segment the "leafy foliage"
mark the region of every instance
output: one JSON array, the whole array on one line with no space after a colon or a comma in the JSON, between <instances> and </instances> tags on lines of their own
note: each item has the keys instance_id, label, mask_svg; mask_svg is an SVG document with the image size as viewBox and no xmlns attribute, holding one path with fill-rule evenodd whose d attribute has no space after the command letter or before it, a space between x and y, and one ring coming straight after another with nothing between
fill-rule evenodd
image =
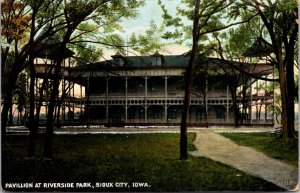
<instances>
[{"instance_id":1,"label":"leafy foliage","mask_svg":"<svg viewBox=\"0 0 300 193\"><path fill-rule=\"evenodd\" d=\"M18 111L21 113L22 113L25 108L26 104L26 94L27 96L26 87L26 81L27 83L26 75L25 73L21 73L18 78L15 91L14 92L15 96L14 97L15 103L16 101Z\"/></svg>"},{"instance_id":2,"label":"leafy foliage","mask_svg":"<svg viewBox=\"0 0 300 193\"><path fill-rule=\"evenodd\" d=\"M199 19L199 24L198 29L200 35L199 42L203 45L199 47L204 50L203 46L208 44L207 40L211 37L209 34L223 30L235 24L234 22L230 22L230 16L228 11L233 5L233 1L216 1L202 0L200 3L200 10L198 14ZM164 24L168 27L174 26L176 28L170 29L164 34L164 38L171 39L175 39L179 43L185 43L190 45L190 40L193 38L191 33L192 29L192 22L195 18L193 13L194 7L194 0L182 0L181 5L177 7L177 12L176 16L172 16L167 10L165 6L160 0L158 2L164 12L163 16L164 20Z\"/></svg>"},{"instance_id":3,"label":"leafy foliage","mask_svg":"<svg viewBox=\"0 0 300 193\"><path fill-rule=\"evenodd\" d=\"M135 52L136 51L142 55L146 55L150 53L150 52L154 52L157 50L163 50L163 49L166 45L166 43L163 43L162 40L162 34L165 28L164 25L157 26L153 20L151 20L150 24L149 29L146 30L144 35L140 34L137 38L136 35L134 33L130 35L129 44L132 45L132 48Z\"/></svg>"},{"instance_id":4,"label":"leafy foliage","mask_svg":"<svg viewBox=\"0 0 300 193\"><path fill-rule=\"evenodd\" d=\"M26 4L23 2L19 1L5 0L2 4L2 11L1 9L2 18L1 22L2 28L1 34L8 39L8 43L12 41L13 40L20 40L26 37L26 31L28 28L30 24L31 15L30 14L26 14Z\"/></svg>"}]
</instances>

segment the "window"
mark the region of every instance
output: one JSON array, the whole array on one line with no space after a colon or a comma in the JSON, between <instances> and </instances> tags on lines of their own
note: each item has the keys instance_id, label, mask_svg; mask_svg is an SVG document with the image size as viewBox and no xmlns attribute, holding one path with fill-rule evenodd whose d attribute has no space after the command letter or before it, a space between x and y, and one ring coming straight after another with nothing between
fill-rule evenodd
<instances>
[{"instance_id":1,"label":"window","mask_svg":"<svg viewBox=\"0 0 300 193\"><path fill-rule=\"evenodd\" d=\"M154 111L153 114L153 118L156 119L162 119L162 113L159 111Z\"/></svg>"},{"instance_id":2,"label":"window","mask_svg":"<svg viewBox=\"0 0 300 193\"><path fill-rule=\"evenodd\" d=\"M152 65L155 66L161 66L161 57L160 56L156 56L152 58Z\"/></svg>"},{"instance_id":3,"label":"window","mask_svg":"<svg viewBox=\"0 0 300 193\"><path fill-rule=\"evenodd\" d=\"M113 65L116 66L123 66L125 63L125 59L122 54L118 51L116 54L111 56L113 59Z\"/></svg>"},{"instance_id":4,"label":"window","mask_svg":"<svg viewBox=\"0 0 300 193\"><path fill-rule=\"evenodd\" d=\"M152 56L151 54L152 66L161 66L163 61L162 61L163 59L163 55L159 54L159 53L157 50Z\"/></svg>"},{"instance_id":5,"label":"window","mask_svg":"<svg viewBox=\"0 0 300 193\"><path fill-rule=\"evenodd\" d=\"M196 112L196 120L200 121L198 120L204 120L205 119L205 115L204 111L200 110L199 110L197 111Z\"/></svg>"},{"instance_id":6,"label":"window","mask_svg":"<svg viewBox=\"0 0 300 193\"><path fill-rule=\"evenodd\" d=\"M177 113L176 109L172 109L168 111L168 119L177 119Z\"/></svg>"},{"instance_id":7,"label":"window","mask_svg":"<svg viewBox=\"0 0 300 193\"><path fill-rule=\"evenodd\" d=\"M216 118L219 119L224 119L225 117L225 113L224 109L216 109Z\"/></svg>"},{"instance_id":8,"label":"window","mask_svg":"<svg viewBox=\"0 0 300 193\"><path fill-rule=\"evenodd\" d=\"M128 119L135 119L135 110L131 108L130 108L128 112Z\"/></svg>"},{"instance_id":9,"label":"window","mask_svg":"<svg viewBox=\"0 0 300 193\"><path fill-rule=\"evenodd\" d=\"M139 112L138 117L140 119L145 119L145 113L144 109L141 109L137 112Z\"/></svg>"},{"instance_id":10,"label":"window","mask_svg":"<svg viewBox=\"0 0 300 193\"><path fill-rule=\"evenodd\" d=\"M114 62L115 66L123 66L124 62L122 59L123 58L114 58Z\"/></svg>"}]
</instances>

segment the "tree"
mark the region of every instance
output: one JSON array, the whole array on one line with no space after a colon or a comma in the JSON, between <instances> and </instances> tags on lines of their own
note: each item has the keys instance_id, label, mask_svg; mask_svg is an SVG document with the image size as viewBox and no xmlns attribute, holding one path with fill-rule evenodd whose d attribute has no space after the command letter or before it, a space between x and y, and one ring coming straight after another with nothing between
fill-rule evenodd
<instances>
[{"instance_id":1,"label":"tree","mask_svg":"<svg viewBox=\"0 0 300 193\"><path fill-rule=\"evenodd\" d=\"M271 42L272 48L274 54L270 56L271 62L279 70L279 78L282 110L281 117L283 132L283 138L295 138L294 121L294 101L296 94L294 76L294 60L297 49L296 43L298 31L298 25L296 21L297 17L297 2L293 0L282 1L250 0L236 1L234 10L235 10L237 14L249 12L250 13L258 14L267 32L268 38Z\"/></svg>"},{"instance_id":2,"label":"tree","mask_svg":"<svg viewBox=\"0 0 300 193\"><path fill-rule=\"evenodd\" d=\"M245 98L247 94L246 90L249 86L249 82L251 82L250 75L252 75L252 70L247 69L247 64L249 61L244 56L244 54L249 47L250 47L256 33L257 28L249 28L249 22L237 26L239 27L234 29L230 29L222 33L214 33L213 37L210 41L212 45L213 49L219 56L224 62L218 65L222 68L225 74L225 80L231 94L232 101L233 105L234 119L234 127L238 127L240 122L242 123L244 118L240 113L239 109L239 105L237 103L237 97L242 95L243 99L242 101L243 107L244 112L247 106ZM245 67L248 71L246 74ZM240 90L240 93L237 92Z\"/></svg>"},{"instance_id":3,"label":"tree","mask_svg":"<svg viewBox=\"0 0 300 193\"><path fill-rule=\"evenodd\" d=\"M137 52L142 55L145 55L151 53L149 52L154 52L158 50L164 50L164 48L167 44L163 42L163 33L165 28L163 24L159 26L157 26L154 22L154 20L151 20L149 28L145 32L145 34L139 34L137 38L135 34L136 33L132 33L129 40L129 44L132 50Z\"/></svg>"},{"instance_id":4,"label":"tree","mask_svg":"<svg viewBox=\"0 0 300 193\"><path fill-rule=\"evenodd\" d=\"M18 78L16 85L16 89L14 91L14 102L17 106L18 114L18 124L24 124L23 113L24 110L26 105L26 100L27 96L26 89L26 74L22 72Z\"/></svg>"},{"instance_id":5,"label":"tree","mask_svg":"<svg viewBox=\"0 0 300 193\"><path fill-rule=\"evenodd\" d=\"M193 82L192 91L195 95L199 96L199 95L203 97L204 114L204 118L207 128L208 126L208 112L207 99L207 95L209 87L208 78L209 74L211 74L213 73L208 70L208 64L202 64L202 62L199 64L201 65L196 65L194 69L193 75ZM200 60L201 61L201 57Z\"/></svg>"},{"instance_id":6,"label":"tree","mask_svg":"<svg viewBox=\"0 0 300 193\"><path fill-rule=\"evenodd\" d=\"M174 26L175 30L165 33L164 38L175 38L179 39L179 42L183 42L188 39L192 39L192 49L188 54L190 55L190 59L186 70L185 79L185 94L181 125L180 152L180 159L187 159L187 121L190 103L190 99L192 79L192 75L191 73L198 59L199 54L203 54L205 55L209 37L208 34L223 30L235 25L242 23L249 20L249 17L245 18L241 21L224 24L224 20L227 17L226 12L229 7L232 6L234 1L221 1L195 0L197 1L187 0L182 2L186 5L177 8L179 17L172 17L168 12L164 5L158 0L164 13L164 22L166 26ZM193 21L193 26L185 25L187 19ZM186 9L186 7L192 7L192 9Z\"/></svg>"},{"instance_id":7,"label":"tree","mask_svg":"<svg viewBox=\"0 0 300 193\"><path fill-rule=\"evenodd\" d=\"M93 18L95 22L100 22L94 18L99 18L94 15L102 13L101 18L103 21L103 17L107 17L108 20L113 19L119 19L120 13L127 17L131 17L135 14L130 12L130 9L134 9L142 4L137 2L136 1L134 5L130 0L126 3L118 1L100 1L93 0L89 1L75 1L68 3L65 2L65 6L63 11L65 19L66 25L62 34L62 40L58 47L59 51L57 57L53 60L55 61L54 74L52 86L52 90L49 101L47 118L46 127L46 134L43 157L52 158L52 149L53 135L54 121L53 119L55 106L56 104L56 99L59 93L60 75L62 62L63 62L67 46L67 44L77 42L82 42L82 40L75 40L79 35L75 33L75 37L72 36L81 23L87 21L91 18ZM97 41L89 41L90 43L94 43ZM128 10L125 8L131 8ZM110 12L106 11L110 9ZM114 12L111 11L114 10Z\"/></svg>"},{"instance_id":8,"label":"tree","mask_svg":"<svg viewBox=\"0 0 300 193\"><path fill-rule=\"evenodd\" d=\"M2 84L2 97L4 101L2 109L1 118L1 127L2 139L3 141L6 131L6 126L8 118L8 112L12 105L12 100L13 90L15 87L19 72L18 66L21 65L18 63L25 61L25 57L21 57L22 53L17 46L26 38L26 29L28 29L30 17L27 13L26 7L23 2L5 0L2 4L2 9L1 11L2 19L1 23L2 27L2 35L1 39L4 43L1 46L2 57L1 58Z\"/></svg>"},{"instance_id":9,"label":"tree","mask_svg":"<svg viewBox=\"0 0 300 193\"><path fill-rule=\"evenodd\" d=\"M200 0L196 0L195 3L194 13L193 28L193 45L188 65L185 76L185 86L184 105L182 115L182 119L180 127L180 159L183 160L188 159L187 148L187 123L188 115L190 104L191 93L192 83L192 71L195 64L197 60L199 52L199 47L198 43L200 36L200 31L198 28L200 20L199 12L200 8Z\"/></svg>"},{"instance_id":10,"label":"tree","mask_svg":"<svg viewBox=\"0 0 300 193\"><path fill-rule=\"evenodd\" d=\"M42 0L36 1L5 1L4 6L4 11L2 11L3 23L2 33L3 31L6 44L12 46L2 46L3 55L2 60L2 66L4 70L2 89L4 104L1 115L2 125L2 136L4 139L7 119L7 114L18 75L29 65L31 68L31 93L30 127L30 139L34 139L37 131L37 127L39 112L36 108L36 123L33 119L34 113L34 95L33 85L35 78L34 71L33 60L39 53L46 49L55 48L62 51L58 53L53 66L57 75L52 84L54 91L52 98L57 94L56 89L59 84L59 71L66 46L69 44L73 45L88 42L92 44L99 44L113 46L112 44L108 44L106 40L112 40L113 35L111 35L114 30L118 30L120 27L117 23L123 16L128 18L136 16L136 8L143 5L143 1L130 1L122 2L118 0L94 1L81 1L77 0L65 1L61 0L55 1ZM51 44L43 44L48 39L55 38L59 36L63 42L55 42ZM85 21L93 22L94 29L84 29L85 25L80 25ZM30 140L29 151L28 155L33 155L34 149L34 140ZM95 34L92 39L88 39L89 34ZM9 53L14 57L8 60ZM51 105L56 104L53 100ZM13 53L10 48L14 48ZM51 122L50 114L48 118ZM18 16L18 22L15 21Z\"/></svg>"},{"instance_id":11,"label":"tree","mask_svg":"<svg viewBox=\"0 0 300 193\"><path fill-rule=\"evenodd\" d=\"M45 1L42 0L38 1L34 1L29 3L29 7L30 6L32 10L30 36L29 34L28 53L28 62L30 73L30 88L29 93L30 109L28 123L29 121L29 137L28 156L30 157L35 155L35 142L36 142L38 126L36 125L39 123L35 123L34 114L34 107L35 97L34 93L35 73L36 75L34 64L35 53L34 52L34 38L36 34L35 27L36 29L36 23L37 13L41 6L42 6L44 2Z\"/></svg>"}]
</instances>

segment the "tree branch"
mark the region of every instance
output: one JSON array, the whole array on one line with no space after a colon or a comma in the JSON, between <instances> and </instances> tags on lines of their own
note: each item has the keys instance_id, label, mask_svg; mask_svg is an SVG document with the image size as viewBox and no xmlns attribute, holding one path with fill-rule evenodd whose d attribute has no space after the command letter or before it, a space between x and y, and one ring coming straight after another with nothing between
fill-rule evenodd
<instances>
[{"instance_id":1,"label":"tree branch","mask_svg":"<svg viewBox=\"0 0 300 193\"><path fill-rule=\"evenodd\" d=\"M220 55L221 59L233 69L234 69L251 77L254 78L261 80L272 81L279 81L279 79L271 79L262 77L246 71L244 69L237 66L225 59L224 55L223 57L222 45L221 47L221 42L218 37L215 36L216 40L217 39L219 47L219 49L215 49L214 47L214 50Z\"/></svg>"}]
</instances>

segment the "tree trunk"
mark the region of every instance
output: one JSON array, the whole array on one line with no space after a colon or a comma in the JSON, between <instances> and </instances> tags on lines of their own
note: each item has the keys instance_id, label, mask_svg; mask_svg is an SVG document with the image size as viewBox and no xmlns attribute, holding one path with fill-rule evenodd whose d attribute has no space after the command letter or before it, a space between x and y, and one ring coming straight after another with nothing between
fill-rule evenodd
<instances>
[{"instance_id":1,"label":"tree trunk","mask_svg":"<svg viewBox=\"0 0 300 193\"><path fill-rule=\"evenodd\" d=\"M59 90L60 80L61 80L60 75L62 63L63 62L66 48L66 45L70 38L73 31L72 29L68 29L62 43L61 44L59 48L60 50L59 54L56 58L55 62L56 64L54 68L54 74L53 79L52 90L49 101L47 118L46 127L45 143L43 156L47 158L52 158L52 151L53 135L54 123L55 125L54 114L55 107L57 104L57 99L59 94Z\"/></svg>"},{"instance_id":2,"label":"tree trunk","mask_svg":"<svg viewBox=\"0 0 300 193\"><path fill-rule=\"evenodd\" d=\"M36 108L35 123L37 125L37 129L38 131L39 124L40 112L42 105L44 97L43 91L45 90L46 84L48 84L48 82L47 78L48 77L44 78L42 85L40 89L39 96L39 100ZM52 69L53 68L51 68L50 73Z\"/></svg>"},{"instance_id":3,"label":"tree trunk","mask_svg":"<svg viewBox=\"0 0 300 193\"><path fill-rule=\"evenodd\" d=\"M11 102L9 110L9 116L8 125L11 126L13 125L13 100L11 100Z\"/></svg>"},{"instance_id":4,"label":"tree trunk","mask_svg":"<svg viewBox=\"0 0 300 193\"><path fill-rule=\"evenodd\" d=\"M30 79L30 100L29 121L29 135L28 156L30 157L35 156L36 147L36 143L38 126L35 120L34 114L35 110L35 94L34 90L36 78L35 79L36 73L34 63L35 54L34 53L34 49L35 23L36 13L38 9L38 8L34 2L32 9L33 9L32 18L31 17L32 22L31 29L29 44L29 49L28 53L29 57Z\"/></svg>"},{"instance_id":5,"label":"tree trunk","mask_svg":"<svg viewBox=\"0 0 300 193\"><path fill-rule=\"evenodd\" d=\"M203 99L204 111L204 120L207 127L208 127L208 112L207 103L207 99L206 90L203 95Z\"/></svg>"},{"instance_id":6,"label":"tree trunk","mask_svg":"<svg viewBox=\"0 0 300 193\"><path fill-rule=\"evenodd\" d=\"M72 30L68 29L65 36L63 41L59 47L60 53L56 58L54 64L54 72L52 86L52 92L51 92L49 101L47 117L46 126L45 142L44 147L43 157L52 159L52 149L53 139L54 133L53 133L55 121L54 116L54 111L57 104L57 100L59 93L60 78L60 74L62 63L63 62L66 48L66 43L69 39L72 33Z\"/></svg>"},{"instance_id":7,"label":"tree trunk","mask_svg":"<svg viewBox=\"0 0 300 193\"><path fill-rule=\"evenodd\" d=\"M204 95L204 99L203 103L204 101L205 116L205 122L207 129L209 125L208 122L208 108L207 101L208 85L208 73L207 68L208 68L206 65L205 83Z\"/></svg>"},{"instance_id":8,"label":"tree trunk","mask_svg":"<svg viewBox=\"0 0 300 193\"><path fill-rule=\"evenodd\" d=\"M239 110L237 104L237 98L236 94L237 86L236 86L232 84L230 87L230 89L232 97L233 109L234 107L233 111L234 109L234 127L239 127Z\"/></svg>"},{"instance_id":9,"label":"tree trunk","mask_svg":"<svg viewBox=\"0 0 300 193\"><path fill-rule=\"evenodd\" d=\"M282 125L283 133L282 137L286 139L288 138L289 129L288 120L288 115L289 115L287 107L287 99L288 101L287 94L287 87L286 82L285 69L282 61L281 63L280 61L279 66L279 78L281 97L281 107L282 105L281 121Z\"/></svg>"},{"instance_id":10,"label":"tree trunk","mask_svg":"<svg viewBox=\"0 0 300 193\"><path fill-rule=\"evenodd\" d=\"M189 112L192 84L192 71L193 67L196 62L198 56L199 48L198 42L199 40L199 31L198 27L199 21L199 14L198 16L200 5L200 0L196 0L195 3L194 19L193 24L193 45L189 61L188 66L186 70L185 83L185 90L184 105L183 109L182 116L180 131L180 160L184 160L188 159L187 146L187 120Z\"/></svg>"},{"instance_id":11,"label":"tree trunk","mask_svg":"<svg viewBox=\"0 0 300 193\"><path fill-rule=\"evenodd\" d=\"M234 113L234 126L235 128L239 127L239 117L240 119L239 112L239 108L237 107L237 103L236 99L233 99L233 103Z\"/></svg>"},{"instance_id":12,"label":"tree trunk","mask_svg":"<svg viewBox=\"0 0 300 193\"><path fill-rule=\"evenodd\" d=\"M56 113L54 121L56 118L56 127L59 128L61 127L60 119L61 111L61 104L59 99L57 99Z\"/></svg>"},{"instance_id":13,"label":"tree trunk","mask_svg":"<svg viewBox=\"0 0 300 193\"><path fill-rule=\"evenodd\" d=\"M4 142L6 137L6 126L7 126L9 110L12 102L13 90L15 85L17 81L17 74L19 74L12 69L10 73L4 78L8 80L10 80L3 84L2 83L3 105L1 113L1 132L2 142Z\"/></svg>"},{"instance_id":14,"label":"tree trunk","mask_svg":"<svg viewBox=\"0 0 300 193\"><path fill-rule=\"evenodd\" d=\"M294 47L297 37L298 27L295 21L295 17L293 12L287 13L283 13L283 17L286 23L282 25L282 29L279 33L275 30L279 26L274 26L274 15L265 15L260 8L257 2L256 8L264 23L269 33L272 44L273 49L276 56L277 62L276 66L279 72L279 77L281 100L281 104L282 110L281 117L283 133L283 138L294 138L294 95L295 97L294 90L295 89L294 82L294 75L293 71L294 61L293 57L295 48ZM277 13L276 11L272 13ZM288 19L291 18L291 20Z\"/></svg>"},{"instance_id":15,"label":"tree trunk","mask_svg":"<svg viewBox=\"0 0 300 193\"><path fill-rule=\"evenodd\" d=\"M6 127L8 119L8 113L9 111L12 98L12 94L9 93L11 92L7 92L4 98L4 101L1 114L1 128L2 138L2 142L5 141L6 135Z\"/></svg>"},{"instance_id":16,"label":"tree trunk","mask_svg":"<svg viewBox=\"0 0 300 193\"><path fill-rule=\"evenodd\" d=\"M33 60L33 58L31 58L30 61L30 93L29 91L30 98L29 96L30 101L29 118L28 123L29 121L29 140L28 153L28 157L32 157L35 156L35 150L37 134L37 125L35 124L34 115L35 105L34 107L35 101L35 94L34 90L35 84L35 70Z\"/></svg>"},{"instance_id":17,"label":"tree trunk","mask_svg":"<svg viewBox=\"0 0 300 193\"><path fill-rule=\"evenodd\" d=\"M192 65L194 63L190 62L188 69L186 71L185 89L184 106L182 114L182 118L180 130L181 131L180 136L180 159L183 160L188 159L187 148L187 122L189 111L191 94L192 76L192 69L191 71ZM190 60L191 61L193 61L194 55L193 53Z\"/></svg>"},{"instance_id":18,"label":"tree trunk","mask_svg":"<svg viewBox=\"0 0 300 193\"><path fill-rule=\"evenodd\" d=\"M59 77L60 66L59 60L54 68L55 70L54 74L55 73L52 87L52 91L50 97L48 108L47 120L46 125L46 129L45 140L44 151L43 156L47 158L52 158L52 149L53 137L54 121L55 123L54 116L54 111L56 103L56 99L58 95L59 91L59 86L60 82Z\"/></svg>"},{"instance_id":19,"label":"tree trunk","mask_svg":"<svg viewBox=\"0 0 300 193\"><path fill-rule=\"evenodd\" d=\"M288 138L295 138L295 128L294 124L295 114L294 103L296 95L296 89L294 77L294 64L293 57L288 56L286 57L289 57L286 66L286 75L287 87L288 93L286 93L287 95L287 110L289 114L287 121L288 127ZM290 59L291 57L292 59L292 60Z\"/></svg>"},{"instance_id":20,"label":"tree trunk","mask_svg":"<svg viewBox=\"0 0 300 193\"><path fill-rule=\"evenodd\" d=\"M261 120L261 114L262 104L259 104L258 117L259 120Z\"/></svg>"}]
</instances>

